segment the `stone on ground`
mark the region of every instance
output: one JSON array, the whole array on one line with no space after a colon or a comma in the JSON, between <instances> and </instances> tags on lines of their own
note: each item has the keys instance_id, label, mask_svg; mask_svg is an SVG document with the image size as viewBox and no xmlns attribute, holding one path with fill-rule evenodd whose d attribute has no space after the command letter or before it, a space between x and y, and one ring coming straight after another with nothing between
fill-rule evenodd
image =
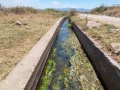
<instances>
[{"instance_id":1,"label":"stone on ground","mask_svg":"<svg viewBox=\"0 0 120 90\"><path fill-rule=\"evenodd\" d=\"M87 25L85 26L88 26L90 28L96 28L94 27L100 28L98 27L102 24L94 21L88 21Z\"/></svg>"},{"instance_id":2,"label":"stone on ground","mask_svg":"<svg viewBox=\"0 0 120 90\"><path fill-rule=\"evenodd\" d=\"M19 21L16 21L15 24L17 25L21 25L23 24Z\"/></svg>"},{"instance_id":3,"label":"stone on ground","mask_svg":"<svg viewBox=\"0 0 120 90\"><path fill-rule=\"evenodd\" d=\"M111 47L114 49L114 53L119 54L120 54L120 43L111 43Z\"/></svg>"}]
</instances>

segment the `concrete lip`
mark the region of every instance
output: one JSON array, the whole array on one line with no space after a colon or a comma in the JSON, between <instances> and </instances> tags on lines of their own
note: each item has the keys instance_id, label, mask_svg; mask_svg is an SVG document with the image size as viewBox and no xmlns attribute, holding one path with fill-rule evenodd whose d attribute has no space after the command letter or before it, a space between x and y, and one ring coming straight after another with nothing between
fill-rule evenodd
<instances>
[{"instance_id":1,"label":"concrete lip","mask_svg":"<svg viewBox=\"0 0 120 90\"><path fill-rule=\"evenodd\" d=\"M0 90L35 90L36 86L37 88L37 84L39 80L39 78L40 78L44 67L47 60L47 58L49 55L49 53L52 47L54 41L59 31L61 25L65 18L66 17L61 17L63 18L60 18L48 32L41 38L38 42L29 52L19 63L9 74L4 80L0 82Z\"/></svg>"}]
</instances>

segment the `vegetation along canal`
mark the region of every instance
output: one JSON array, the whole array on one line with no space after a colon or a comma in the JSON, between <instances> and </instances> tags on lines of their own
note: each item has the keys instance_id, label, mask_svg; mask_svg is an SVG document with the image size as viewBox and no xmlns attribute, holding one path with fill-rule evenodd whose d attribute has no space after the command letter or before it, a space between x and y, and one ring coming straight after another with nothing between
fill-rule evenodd
<instances>
[{"instance_id":1,"label":"vegetation along canal","mask_svg":"<svg viewBox=\"0 0 120 90\"><path fill-rule=\"evenodd\" d=\"M69 21L70 20L65 20L62 25L61 27L58 35L55 42L47 63L42 80L38 89L39 90L104 90L101 84L101 83L97 77L92 66L91 65L82 48L76 36L72 30L72 29L67 26L70 26Z\"/></svg>"}]
</instances>

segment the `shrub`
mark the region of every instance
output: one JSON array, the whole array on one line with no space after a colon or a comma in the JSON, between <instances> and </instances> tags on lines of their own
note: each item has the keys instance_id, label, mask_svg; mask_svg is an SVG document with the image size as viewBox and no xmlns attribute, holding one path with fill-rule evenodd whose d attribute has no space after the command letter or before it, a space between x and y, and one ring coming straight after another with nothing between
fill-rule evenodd
<instances>
[{"instance_id":1,"label":"shrub","mask_svg":"<svg viewBox=\"0 0 120 90\"><path fill-rule=\"evenodd\" d=\"M53 9L50 8L43 10L36 9L32 7L28 7L20 6L8 8L5 7L0 4L0 12L1 10L0 15L4 14L7 15L7 13L11 13L20 14L32 13L35 14L41 12L47 13L52 15L58 18L59 17L65 16L66 14L66 17L68 13L66 12Z\"/></svg>"},{"instance_id":2,"label":"shrub","mask_svg":"<svg viewBox=\"0 0 120 90\"><path fill-rule=\"evenodd\" d=\"M77 15L77 11L75 9L71 9L70 14L70 16L76 16Z\"/></svg>"},{"instance_id":3,"label":"shrub","mask_svg":"<svg viewBox=\"0 0 120 90\"><path fill-rule=\"evenodd\" d=\"M56 17L68 16L68 12L56 10L51 8L47 8L46 10L45 8L45 12L46 12L55 16Z\"/></svg>"},{"instance_id":4,"label":"shrub","mask_svg":"<svg viewBox=\"0 0 120 90\"><path fill-rule=\"evenodd\" d=\"M40 11L37 9L35 9L31 7L21 7L17 6L17 7L10 8L10 10L8 11L18 14L31 13L36 13Z\"/></svg>"},{"instance_id":5,"label":"shrub","mask_svg":"<svg viewBox=\"0 0 120 90\"><path fill-rule=\"evenodd\" d=\"M93 9L91 12L92 13L103 13L103 12L108 10L108 7L103 4L102 5L98 7Z\"/></svg>"}]
</instances>

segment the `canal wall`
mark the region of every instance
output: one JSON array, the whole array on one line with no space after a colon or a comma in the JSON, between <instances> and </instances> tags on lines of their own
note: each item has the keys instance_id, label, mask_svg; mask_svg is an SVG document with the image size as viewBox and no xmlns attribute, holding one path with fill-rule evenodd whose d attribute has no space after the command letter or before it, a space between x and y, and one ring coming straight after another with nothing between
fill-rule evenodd
<instances>
[{"instance_id":1,"label":"canal wall","mask_svg":"<svg viewBox=\"0 0 120 90\"><path fill-rule=\"evenodd\" d=\"M72 23L73 29L81 44L83 48L89 59L95 70L97 75L98 75L98 77L103 85L105 89L106 90L120 90L120 67L118 63L112 58L107 54L104 52L98 47L101 47L97 44L95 44L95 41L94 41L85 35L85 32L82 31L79 26L78 26L74 23Z\"/></svg>"},{"instance_id":2,"label":"canal wall","mask_svg":"<svg viewBox=\"0 0 120 90\"><path fill-rule=\"evenodd\" d=\"M58 33L60 29L60 27L63 22L63 21L67 18L64 17L60 18L50 30L41 38L38 42L29 52L19 63L9 74L5 79L6 80L1 81L0 84L0 90L35 90L38 84L39 80L40 76L41 78L42 72L43 70L45 65L51 49Z\"/></svg>"}]
</instances>

